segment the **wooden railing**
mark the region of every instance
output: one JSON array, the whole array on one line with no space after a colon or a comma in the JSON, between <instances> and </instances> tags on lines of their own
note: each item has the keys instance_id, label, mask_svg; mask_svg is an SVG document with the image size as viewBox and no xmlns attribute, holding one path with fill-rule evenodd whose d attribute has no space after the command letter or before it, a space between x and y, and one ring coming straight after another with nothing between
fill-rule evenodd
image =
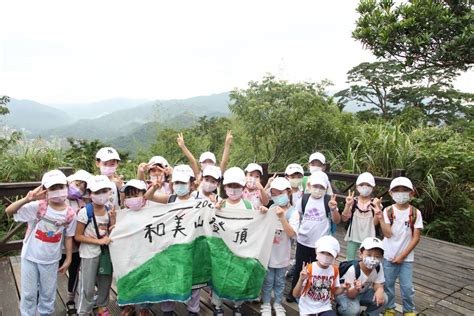
<instances>
[{"instance_id":1,"label":"wooden railing","mask_svg":"<svg viewBox=\"0 0 474 316\"><path fill-rule=\"evenodd\" d=\"M24 182L20 183L0 183L0 199L4 205L8 205L15 201L18 197L27 195L28 191L32 190L40 185L40 182ZM352 174L328 171L327 174L330 180L333 190L336 195L339 202L343 202L349 190L354 187L358 174ZM21 250L22 244L22 240L10 240L17 232L21 230L23 223L19 223L4 236L0 236L0 255L9 251ZM385 189L377 196L382 197L386 197L390 183L393 178L405 175L405 170L401 169L392 170L392 178L380 177L375 177L375 182L378 187L382 187ZM263 185L265 185L270 177L276 174L280 176L284 176L284 172L268 172L268 164L262 163L263 174L262 179ZM60 168L67 176L73 172L72 168ZM347 184L342 188L338 187L333 181L345 182ZM0 214L0 216L7 216L4 214ZM309 173L304 174L309 176Z\"/></svg>"}]
</instances>

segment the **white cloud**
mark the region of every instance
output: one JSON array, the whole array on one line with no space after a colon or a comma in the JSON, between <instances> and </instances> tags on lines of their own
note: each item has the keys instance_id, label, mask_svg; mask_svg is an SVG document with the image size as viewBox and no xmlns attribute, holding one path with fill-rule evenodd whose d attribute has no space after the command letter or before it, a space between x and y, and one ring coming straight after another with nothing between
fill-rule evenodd
<instances>
[{"instance_id":1,"label":"white cloud","mask_svg":"<svg viewBox=\"0 0 474 316\"><path fill-rule=\"evenodd\" d=\"M0 36L0 94L7 94L16 98L28 98L44 102L81 102L116 97L149 98L181 98L230 90L235 87L245 87L248 81L260 79L267 72L278 74L290 80L321 80L325 78L332 80L339 89L345 85L347 70L361 62L373 59L351 36L357 16L355 10L358 1L333 0L329 1L138 1L11 1L1 3ZM459 86L465 87L472 74L459 79Z\"/></svg>"}]
</instances>

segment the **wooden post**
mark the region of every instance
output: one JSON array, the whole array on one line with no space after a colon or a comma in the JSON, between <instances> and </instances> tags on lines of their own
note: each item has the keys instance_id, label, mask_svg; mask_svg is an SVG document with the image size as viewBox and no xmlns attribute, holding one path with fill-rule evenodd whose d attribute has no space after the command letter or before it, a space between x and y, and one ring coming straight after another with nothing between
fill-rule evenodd
<instances>
[{"instance_id":1,"label":"wooden post","mask_svg":"<svg viewBox=\"0 0 474 316\"><path fill-rule=\"evenodd\" d=\"M59 170L63 172L66 176L69 176L73 174L74 173L74 169L71 167L60 167Z\"/></svg>"},{"instance_id":2,"label":"wooden post","mask_svg":"<svg viewBox=\"0 0 474 316\"><path fill-rule=\"evenodd\" d=\"M268 181L269 176L268 171L268 163L262 163L259 165L261 165L263 173L262 175L261 182L262 186L265 187Z\"/></svg>"},{"instance_id":3,"label":"wooden post","mask_svg":"<svg viewBox=\"0 0 474 316\"><path fill-rule=\"evenodd\" d=\"M395 178L400 177L402 177L406 176L406 170L404 169L393 169L392 172L392 179Z\"/></svg>"}]
</instances>

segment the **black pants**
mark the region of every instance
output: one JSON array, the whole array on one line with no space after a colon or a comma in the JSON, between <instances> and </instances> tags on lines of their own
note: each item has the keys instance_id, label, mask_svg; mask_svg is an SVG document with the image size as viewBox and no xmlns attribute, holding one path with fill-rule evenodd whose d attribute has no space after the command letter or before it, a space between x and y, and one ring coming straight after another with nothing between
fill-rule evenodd
<instances>
[{"instance_id":1,"label":"black pants","mask_svg":"<svg viewBox=\"0 0 474 316\"><path fill-rule=\"evenodd\" d=\"M69 276L68 281L68 292L74 292L75 290L76 283L81 260L79 254L79 252L73 252L72 255L71 263L68 269ZM63 264L66 258L66 254L63 254L59 263L59 268Z\"/></svg>"},{"instance_id":2,"label":"black pants","mask_svg":"<svg viewBox=\"0 0 474 316\"><path fill-rule=\"evenodd\" d=\"M299 243L297 243L295 258L295 267L292 282L291 292L297 283L302 269L303 262L306 264L311 262L316 261L316 248L313 248L305 246ZM289 293L292 294L292 292Z\"/></svg>"}]
</instances>

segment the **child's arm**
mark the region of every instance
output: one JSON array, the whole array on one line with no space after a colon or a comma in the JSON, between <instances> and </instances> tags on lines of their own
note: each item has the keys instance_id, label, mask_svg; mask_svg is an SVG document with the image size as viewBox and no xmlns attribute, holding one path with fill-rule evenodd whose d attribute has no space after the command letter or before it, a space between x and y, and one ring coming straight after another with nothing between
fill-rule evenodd
<instances>
[{"instance_id":1,"label":"child's arm","mask_svg":"<svg viewBox=\"0 0 474 316\"><path fill-rule=\"evenodd\" d=\"M108 236L102 237L104 238L99 239L95 237L89 237L84 235L86 224L85 224L81 222L77 222L75 237L75 239L77 242L93 244L98 245L107 245L110 243L110 239Z\"/></svg>"},{"instance_id":2,"label":"child's arm","mask_svg":"<svg viewBox=\"0 0 474 316\"><path fill-rule=\"evenodd\" d=\"M262 205L267 206L269 202L269 198L267 193L265 189L260 182L261 181L257 181L256 184L257 189L260 191L260 198Z\"/></svg>"},{"instance_id":3,"label":"child's arm","mask_svg":"<svg viewBox=\"0 0 474 316\"><path fill-rule=\"evenodd\" d=\"M380 204L375 204L374 211L374 217L376 217L380 224L383 234L385 238L391 238L392 234L391 227L390 223L387 223L385 220L384 215L380 207Z\"/></svg>"},{"instance_id":4,"label":"child's arm","mask_svg":"<svg viewBox=\"0 0 474 316\"><path fill-rule=\"evenodd\" d=\"M156 193L156 191L158 188L158 184L154 183L147 191L145 194L145 199L147 199L147 200L159 203L166 204L168 203L169 196L168 194Z\"/></svg>"},{"instance_id":5,"label":"child's arm","mask_svg":"<svg viewBox=\"0 0 474 316\"><path fill-rule=\"evenodd\" d=\"M421 234L421 229L415 228L413 234L413 236L410 242L404 252L398 256L393 260L392 259L392 263L397 264L401 264L410 253L416 246L419 243Z\"/></svg>"},{"instance_id":6,"label":"child's arm","mask_svg":"<svg viewBox=\"0 0 474 316\"><path fill-rule=\"evenodd\" d=\"M228 129L225 141L224 149L222 157L220 166L222 174L225 172L227 164L229 159L230 151L230 146L233 140L232 131Z\"/></svg>"},{"instance_id":7,"label":"child's arm","mask_svg":"<svg viewBox=\"0 0 474 316\"><path fill-rule=\"evenodd\" d=\"M355 191L352 192L352 194L351 194L351 190L349 190L348 195L345 200L346 201L344 209L341 215L342 215L341 218L343 222L347 222L351 217L352 216L352 212L353 204L355 203L354 198Z\"/></svg>"},{"instance_id":8,"label":"child's arm","mask_svg":"<svg viewBox=\"0 0 474 316\"><path fill-rule=\"evenodd\" d=\"M26 196L25 197L14 202L8 206L5 210L6 214L9 215L13 215L17 213L23 206L33 201L34 201L46 198L46 194L47 190L43 190L43 186L39 186L33 190L28 192Z\"/></svg>"},{"instance_id":9,"label":"child's arm","mask_svg":"<svg viewBox=\"0 0 474 316\"><path fill-rule=\"evenodd\" d=\"M65 260L63 264L58 270L61 273L65 273L70 265L72 260L73 237L69 236L67 236L65 240L66 259Z\"/></svg>"},{"instance_id":10,"label":"child's arm","mask_svg":"<svg viewBox=\"0 0 474 316\"><path fill-rule=\"evenodd\" d=\"M331 211L331 216L332 220L335 224L339 224L341 220L341 216L339 213L337 206L336 196L337 195L333 194L330 201L329 200L328 205Z\"/></svg>"},{"instance_id":11,"label":"child's arm","mask_svg":"<svg viewBox=\"0 0 474 316\"><path fill-rule=\"evenodd\" d=\"M196 179L198 178L200 174L200 170L198 164L196 160L192 154L188 149L185 144L184 139L184 137L182 133L178 133L177 142L179 147L180 147L184 154L188 159L190 163L192 169L195 175Z\"/></svg>"},{"instance_id":12,"label":"child's arm","mask_svg":"<svg viewBox=\"0 0 474 316\"><path fill-rule=\"evenodd\" d=\"M301 296L303 288L303 282L307 280L309 275L308 270L308 265L312 263L307 264L303 263L302 269L297 283L293 289L293 291L292 293L295 298L299 298Z\"/></svg>"},{"instance_id":13,"label":"child's arm","mask_svg":"<svg viewBox=\"0 0 474 316\"><path fill-rule=\"evenodd\" d=\"M137 169L137 179L140 180L145 181L146 179L145 174L146 169L147 171L148 165L147 163L140 163Z\"/></svg>"},{"instance_id":14,"label":"child's arm","mask_svg":"<svg viewBox=\"0 0 474 316\"><path fill-rule=\"evenodd\" d=\"M352 299L357 297L359 295L362 288L362 284L359 280L355 280L353 281L354 287L351 287L350 281L346 282L344 285L344 289L347 289L347 296Z\"/></svg>"},{"instance_id":15,"label":"child's arm","mask_svg":"<svg viewBox=\"0 0 474 316\"><path fill-rule=\"evenodd\" d=\"M291 225L290 225L285 216L285 210L278 206L276 208L276 214L282 224L283 228L285 232L288 236L290 238L294 237L296 234L296 233Z\"/></svg>"},{"instance_id":16,"label":"child's arm","mask_svg":"<svg viewBox=\"0 0 474 316\"><path fill-rule=\"evenodd\" d=\"M384 284L382 283L374 283L374 288L375 292L374 296L374 300L378 306L385 304L384 299Z\"/></svg>"}]
</instances>

